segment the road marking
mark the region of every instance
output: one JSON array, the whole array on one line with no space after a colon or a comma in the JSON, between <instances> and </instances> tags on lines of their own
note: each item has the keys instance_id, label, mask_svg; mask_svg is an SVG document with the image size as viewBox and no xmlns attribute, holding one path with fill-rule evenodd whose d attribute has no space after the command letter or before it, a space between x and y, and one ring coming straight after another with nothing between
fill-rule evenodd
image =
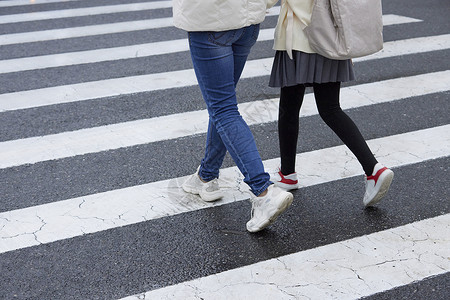
<instances>
[{"instance_id":1,"label":"road marking","mask_svg":"<svg viewBox=\"0 0 450 300\"><path fill-rule=\"evenodd\" d=\"M0 112L5 111L16 110L58 104L89 100L98 98L118 96L120 95L154 91L158 90L183 87L196 85L197 81L193 69L175 71L109 79L68 85L51 87L10 93L0 94ZM270 74L273 58L264 58L266 59L252 60L247 62L241 78L246 78L262 76L266 76ZM384 52L361 60L368 60L378 58L391 57L396 55L411 54L411 49L404 49L405 43L401 43L401 47L394 44L391 49L391 43ZM418 46L417 50L426 49ZM443 38L447 42L447 35ZM439 43L432 48L439 47ZM401 50L401 53L397 53L396 50Z\"/></svg>"},{"instance_id":2,"label":"road marking","mask_svg":"<svg viewBox=\"0 0 450 300\"><path fill-rule=\"evenodd\" d=\"M393 14L382 15L382 21L384 26L397 25L405 24L410 23L421 22L424 20L419 19L401 16Z\"/></svg>"},{"instance_id":3,"label":"road marking","mask_svg":"<svg viewBox=\"0 0 450 300\"><path fill-rule=\"evenodd\" d=\"M37 21L58 19L65 18L79 17L96 15L117 13L126 12L148 10L154 9L169 8L173 7L171 1L156 1L154 2L148 2L102 6L79 8L64 9L47 11L13 14L0 16L0 24L9 24L21 22Z\"/></svg>"},{"instance_id":4,"label":"road marking","mask_svg":"<svg viewBox=\"0 0 450 300\"><path fill-rule=\"evenodd\" d=\"M5 168L27 164L109 150L183 137L207 132L208 115L206 110L200 110L121 123L44 136L0 142L0 168ZM447 91L450 89L450 71L439 72L388 80L348 87L341 89L342 107L347 109L374 104L400 100L406 98ZM239 104L240 112L249 125L261 124L276 121L278 114L278 98ZM318 114L313 99L313 94L306 94L304 106L302 108L302 115Z\"/></svg>"},{"instance_id":5,"label":"road marking","mask_svg":"<svg viewBox=\"0 0 450 300\"><path fill-rule=\"evenodd\" d=\"M220 185L226 195L222 200L212 203L201 201L199 197L184 193L180 187L187 177L182 177L85 196L17 210L0 213L0 253L14 250L114 228L201 209L249 199L248 187L242 180L242 176L236 167L221 169ZM448 156L450 147L450 125L437 127L371 140L367 142L383 164L393 168ZM303 187L362 175L361 166L344 145L298 154L296 161L296 168L299 172L299 181ZM274 170L279 164L279 159L264 160L265 170ZM362 202L354 205L362 205Z\"/></svg>"},{"instance_id":6,"label":"road marking","mask_svg":"<svg viewBox=\"0 0 450 300\"><path fill-rule=\"evenodd\" d=\"M79 0L45 0L45 2L41 1L25 0L2 0L4 1L0 1L0 7L4 7L21 6L30 6L42 4L53 3L62 3L72 1L70 2L81 1Z\"/></svg>"},{"instance_id":7,"label":"road marking","mask_svg":"<svg viewBox=\"0 0 450 300\"><path fill-rule=\"evenodd\" d=\"M143 57L165 54L180 52L189 50L187 39L174 40L150 43L129 46L83 51L74 52L21 58L5 60L0 60L0 73L6 73L49 68L74 65L100 62Z\"/></svg>"},{"instance_id":8,"label":"road marking","mask_svg":"<svg viewBox=\"0 0 450 300\"><path fill-rule=\"evenodd\" d=\"M450 34L446 34L444 35L432 36L393 41L384 43L384 48L380 52L367 56L358 58L353 60L354 62L358 62L392 57L397 56L407 55L435 51L446 50L450 48Z\"/></svg>"},{"instance_id":9,"label":"road marking","mask_svg":"<svg viewBox=\"0 0 450 300\"><path fill-rule=\"evenodd\" d=\"M126 22L121 22L96 25L47 30L41 31L19 33L0 35L0 45L20 44L24 43L45 41L90 36L105 34L128 32L161 28L173 26L173 17L168 17L166 18L162 18L150 19ZM276 15L277 11L276 9L270 9L266 16L272 16ZM400 22L415 22L417 19L405 20L403 19L404 17L399 16ZM394 19L398 19L395 16Z\"/></svg>"},{"instance_id":10,"label":"road marking","mask_svg":"<svg viewBox=\"0 0 450 300\"><path fill-rule=\"evenodd\" d=\"M248 297L247 295L262 298L266 297L282 299L288 294L319 296L321 298L331 297L340 298L368 295L418 280L449 271L449 245L448 232L450 221L447 215L411 224L395 229L335 244L334 248L328 245L313 253L304 253L283 257L252 266L241 274L242 269L233 273L213 275L211 279L201 279L192 283L182 284L177 287L170 287L156 291L137 295L130 299L153 298L175 298L173 292L183 300L188 294L209 298L209 291L214 299L218 298L215 288L224 293L226 300L231 295ZM20 219L19 224L13 219L6 219L0 213L0 249L4 246L3 241L12 241L23 248L27 247L17 241L28 233L23 231L16 236L1 237L5 228L21 226L29 220L39 223L40 228L29 234L33 236L38 245L42 239L58 236L65 225L71 226L70 222L64 223L67 218L80 218L77 229L83 234L96 225L83 223L82 218L98 218L96 213L88 214L76 214L77 209L64 211L61 219L52 216L48 219L41 213L44 209L34 215L35 219ZM414 142L414 138L394 140L400 142L410 142L415 151L411 152L408 147L395 149L405 153L388 153L397 155L403 160L406 153L412 161L418 150L426 152L442 147L439 151L447 150L448 156L448 135L449 129L447 125L441 133L432 133L434 140L444 135L445 143L428 147L427 141ZM90 210L94 195L79 198L78 208ZM226 179L225 184L230 183L238 172L234 169ZM147 195L139 194L141 203L147 202L145 209L149 210ZM130 212L123 212L113 216L118 219L127 218ZM123 204L134 195L127 193L121 200ZM384 147L382 143L378 144L378 140L370 141L370 145ZM104 199L102 211L107 210L109 203ZM310 160L306 158L301 168L306 171L306 163ZM323 166L320 175L328 171L328 166ZM159 208L168 205L159 199ZM316 170L313 160L309 168ZM426 149L416 149L416 146L423 147L422 142ZM324 151L321 155L335 153ZM228 169L222 171L226 176ZM229 184L228 189L236 187ZM253 279L247 285L248 278ZM264 295L254 293L260 293L264 290ZM317 154L317 160L322 156ZM342 163L342 168L348 167ZM28 230L25 226L20 229ZM179 183L183 179L177 178ZM418 159L429 159L422 157ZM156 184L153 188L157 190Z\"/></svg>"},{"instance_id":11,"label":"road marking","mask_svg":"<svg viewBox=\"0 0 450 300\"><path fill-rule=\"evenodd\" d=\"M0 73L6 73L49 68L101 62L125 59L137 58L181 52L189 50L187 38L174 40L120 47L65 53L21 58L5 60L0 60ZM414 54L432 51L450 49L450 34L433 36L386 42L382 51L375 54L357 59L354 59L355 62L409 54ZM260 32L258 41L273 40L274 29L265 29Z\"/></svg>"},{"instance_id":12,"label":"road marking","mask_svg":"<svg viewBox=\"0 0 450 300\"><path fill-rule=\"evenodd\" d=\"M450 227L450 214L439 216L363 236L276 258L156 290L124 298L121 300L155 299L166 300L187 299L314 299L357 299L409 284L430 277L450 272L450 241L449 237Z\"/></svg>"},{"instance_id":13,"label":"road marking","mask_svg":"<svg viewBox=\"0 0 450 300\"><path fill-rule=\"evenodd\" d=\"M93 36L97 35L127 32L160 28L173 26L173 18L159 18L157 19L143 20L127 22L121 22L106 24L77 27L30 32L0 35L0 45L6 45L24 43L37 42L71 38ZM384 26L417 22L422 22L422 20L395 15L384 15L383 20ZM280 10L273 7L266 16L276 16Z\"/></svg>"},{"instance_id":14,"label":"road marking","mask_svg":"<svg viewBox=\"0 0 450 300\"><path fill-rule=\"evenodd\" d=\"M48 30L32 32L17 33L0 35L0 46L6 45L17 44L65 39L72 38L93 36L105 34L128 32L143 30L153 29L173 26L173 21L169 18L159 18L154 19L135 21L111 23L109 24L95 25Z\"/></svg>"}]
</instances>

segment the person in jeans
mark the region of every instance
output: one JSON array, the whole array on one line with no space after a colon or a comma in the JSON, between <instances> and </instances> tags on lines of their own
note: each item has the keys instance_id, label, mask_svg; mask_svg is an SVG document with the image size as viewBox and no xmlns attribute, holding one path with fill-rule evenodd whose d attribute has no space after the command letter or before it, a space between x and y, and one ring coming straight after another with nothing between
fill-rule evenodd
<instances>
[{"instance_id":1,"label":"person in jeans","mask_svg":"<svg viewBox=\"0 0 450 300\"><path fill-rule=\"evenodd\" d=\"M311 49L307 38L302 29L302 25L309 25L314 0L283 0L275 33L274 47L276 51L270 79L269 86L281 88L280 96L278 128L281 160L281 168L271 177L275 184L288 190L296 189L299 185L295 168L296 149L299 127L299 114L305 91L305 87L312 86L319 114L324 121L337 135L358 159L366 175L365 180L366 188L363 200L365 206L374 205L382 199L388 190L393 178L393 172L377 161L354 122L341 110L339 97L341 82L349 81L354 79L353 66L351 60L335 60L327 58L316 53ZM269 5L275 4L278 0L270 0Z\"/></svg>"},{"instance_id":2,"label":"person in jeans","mask_svg":"<svg viewBox=\"0 0 450 300\"><path fill-rule=\"evenodd\" d=\"M267 0L232 0L222 1L198 0L194 1L184 0L173 0L174 25L188 32L188 38L191 56L197 80L207 107L209 118L205 154L197 171L181 186L188 193L199 194L203 201L216 201L224 196L218 184L219 171L227 150L244 176L244 181L250 188L253 194L251 218L246 225L248 231L257 232L272 224L275 220L293 201L292 194L274 185L270 180L270 176L265 170L251 131L239 112L235 90L251 48L256 42L259 32L259 24L264 20L267 7Z\"/></svg>"}]
</instances>

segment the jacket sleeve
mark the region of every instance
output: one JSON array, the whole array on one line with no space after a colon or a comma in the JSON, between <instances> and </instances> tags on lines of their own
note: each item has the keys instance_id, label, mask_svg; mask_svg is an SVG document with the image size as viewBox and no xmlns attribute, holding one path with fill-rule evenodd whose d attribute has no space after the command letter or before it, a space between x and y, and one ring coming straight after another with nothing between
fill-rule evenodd
<instances>
[{"instance_id":1,"label":"jacket sleeve","mask_svg":"<svg viewBox=\"0 0 450 300\"><path fill-rule=\"evenodd\" d=\"M279 0L267 0L267 7L268 9L274 6Z\"/></svg>"}]
</instances>

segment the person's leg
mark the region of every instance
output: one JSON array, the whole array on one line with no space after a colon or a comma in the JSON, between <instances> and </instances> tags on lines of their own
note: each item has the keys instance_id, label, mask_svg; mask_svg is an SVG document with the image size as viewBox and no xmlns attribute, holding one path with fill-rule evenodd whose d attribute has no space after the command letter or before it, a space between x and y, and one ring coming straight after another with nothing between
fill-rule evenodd
<instances>
[{"instance_id":1,"label":"person's leg","mask_svg":"<svg viewBox=\"0 0 450 300\"><path fill-rule=\"evenodd\" d=\"M256 41L259 26L250 26L245 28L223 32L191 33L189 41L195 71L204 99L207 105L210 121L207 144L209 148L203 161L203 169L211 160L214 167L222 162L223 145L229 151L236 164L244 176L244 180L249 186L252 192L257 197L252 197L252 216L246 225L248 231L253 232L260 231L274 222L277 218L293 201L293 195L273 186L270 180L270 176L265 171L252 134L248 126L238 111L235 88L240 76L251 47ZM200 170L199 175L203 176L204 171ZM211 174L217 170L210 170Z\"/></svg>"},{"instance_id":2,"label":"person's leg","mask_svg":"<svg viewBox=\"0 0 450 300\"><path fill-rule=\"evenodd\" d=\"M219 177L219 170L223 162L227 150L220 136L217 132L217 130L210 116L209 117L206 143L205 146L205 153L204 157L201 162L199 170L199 176L203 181L208 182ZM203 96L205 99L205 85L203 81L203 77L197 75L197 80ZM196 75L198 72L195 66L194 58L192 58ZM192 49L191 54L192 56Z\"/></svg>"},{"instance_id":3,"label":"person's leg","mask_svg":"<svg viewBox=\"0 0 450 300\"><path fill-rule=\"evenodd\" d=\"M314 84L314 92L318 109L321 116L325 122L339 137L357 158L363 168L366 175L365 182L366 187L363 199L363 203L366 207L374 205L382 199L388 191L392 181L394 174L391 170L378 163L357 127L351 119L344 113L340 107L339 101L340 83L336 83Z\"/></svg>"},{"instance_id":4,"label":"person's leg","mask_svg":"<svg viewBox=\"0 0 450 300\"><path fill-rule=\"evenodd\" d=\"M219 170L222 164L227 150L214 124L210 117L208 127L206 143L205 148L205 155L202 160L201 165L199 171L199 175L203 181L209 181L219 177Z\"/></svg>"},{"instance_id":5,"label":"person's leg","mask_svg":"<svg viewBox=\"0 0 450 300\"><path fill-rule=\"evenodd\" d=\"M206 166L210 160L215 169L219 163L218 159L223 151L222 144L228 150L244 177L244 181L248 184L255 195L261 194L270 185L269 176L265 171L252 134L249 128L238 111L235 89L236 76L234 50L232 44L239 42L240 57L244 55L243 47L247 45L246 56L257 39L253 38L254 32L247 28L243 29L221 32L190 32L190 39L191 54L198 81L208 108L210 119L214 126L210 128L208 135L210 141L207 145L215 145L210 150L209 154L205 156L200 175L204 180L203 173ZM219 138L223 142L219 144ZM217 171L213 169L210 173Z\"/></svg>"},{"instance_id":6,"label":"person's leg","mask_svg":"<svg viewBox=\"0 0 450 300\"><path fill-rule=\"evenodd\" d=\"M206 145L205 157L203 158L200 170L201 178L206 181L219 177L219 169L223 162L224 157L226 153L226 148L222 141L222 140L215 127L214 123L210 120L208 126L207 140ZM236 87L241 75L251 48L252 44L245 41L242 42L238 40L231 45L233 51L234 65L234 86ZM252 37L256 42L259 32L259 24L258 24L251 27ZM222 44L223 44L227 42L222 40Z\"/></svg>"},{"instance_id":7,"label":"person's leg","mask_svg":"<svg viewBox=\"0 0 450 300\"><path fill-rule=\"evenodd\" d=\"M279 106L278 129L280 152L281 162L281 166L280 170L282 174L287 175L295 173L295 164L299 127L299 113L303 100L305 89L305 85L298 85L294 86L286 87L281 88Z\"/></svg>"},{"instance_id":8,"label":"person's leg","mask_svg":"<svg viewBox=\"0 0 450 300\"><path fill-rule=\"evenodd\" d=\"M258 37L260 29L260 25L256 24L245 28L242 32L240 37L232 44L233 55L234 61L234 82L236 87L239 80L243 70L249 54L252 47L255 43Z\"/></svg>"},{"instance_id":9,"label":"person's leg","mask_svg":"<svg viewBox=\"0 0 450 300\"><path fill-rule=\"evenodd\" d=\"M374 156L354 122L342 110L340 106L339 93L340 95L340 82L333 82L331 83L315 84L313 85L316 102L319 113L321 117L324 121L337 135L351 151L356 157L362 166L366 175L370 176L377 162Z\"/></svg>"}]
</instances>

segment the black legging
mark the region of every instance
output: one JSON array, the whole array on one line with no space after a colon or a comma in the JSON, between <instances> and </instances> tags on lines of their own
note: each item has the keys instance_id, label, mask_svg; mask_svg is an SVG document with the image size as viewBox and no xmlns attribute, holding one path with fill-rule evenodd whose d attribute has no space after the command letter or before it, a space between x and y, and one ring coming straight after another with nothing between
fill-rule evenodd
<instances>
[{"instance_id":1,"label":"black legging","mask_svg":"<svg viewBox=\"0 0 450 300\"><path fill-rule=\"evenodd\" d=\"M331 82L333 83L313 84L314 94L318 110L321 117L324 121L337 135L351 151L356 157L362 166L366 175L371 175L374 167L377 161L368 146L356 125L342 110L339 102L340 82ZM278 126L281 160L281 171L285 176L295 172L295 164L296 150L299 128L299 114L305 91L305 85L297 85L295 86L285 87L281 88Z\"/></svg>"}]
</instances>

